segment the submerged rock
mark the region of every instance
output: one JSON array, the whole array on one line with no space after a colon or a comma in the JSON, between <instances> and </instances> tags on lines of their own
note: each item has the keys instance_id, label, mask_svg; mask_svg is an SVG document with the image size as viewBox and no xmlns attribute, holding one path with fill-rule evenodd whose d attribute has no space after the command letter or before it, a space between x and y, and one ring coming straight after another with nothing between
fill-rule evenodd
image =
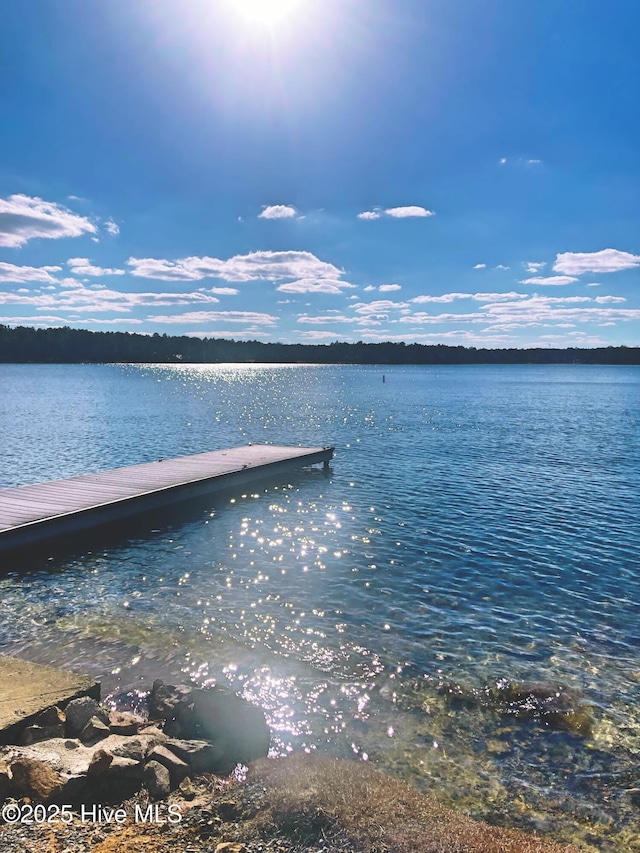
<instances>
[{"instance_id":1,"label":"submerged rock","mask_svg":"<svg viewBox=\"0 0 640 853\"><path fill-rule=\"evenodd\" d=\"M591 734L593 723L589 709L578 692L558 683L543 681L518 682L500 679L493 685L477 689L454 683L442 684L439 692L444 695L453 707L470 709L480 707L487 708L499 714L520 719L535 719L554 729L566 731L579 736L587 736Z\"/></svg>"}]
</instances>

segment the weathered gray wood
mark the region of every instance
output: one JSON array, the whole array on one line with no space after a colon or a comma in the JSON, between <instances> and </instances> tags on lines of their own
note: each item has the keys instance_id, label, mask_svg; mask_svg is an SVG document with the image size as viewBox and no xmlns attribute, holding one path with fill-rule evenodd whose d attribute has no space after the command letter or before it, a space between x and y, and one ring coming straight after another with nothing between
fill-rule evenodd
<instances>
[{"instance_id":1,"label":"weathered gray wood","mask_svg":"<svg viewBox=\"0 0 640 853\"><path fill-rule=\"evenodd\" d=\"M247 484L290 468L328 462L333 456L333 447L286 447L267 445L249 445L243 447L175 458L88 474L66 479L0 490L0 552L37 543L41 540L124 518L137 513L226 488Z\"/></svg>"}]
</instances>

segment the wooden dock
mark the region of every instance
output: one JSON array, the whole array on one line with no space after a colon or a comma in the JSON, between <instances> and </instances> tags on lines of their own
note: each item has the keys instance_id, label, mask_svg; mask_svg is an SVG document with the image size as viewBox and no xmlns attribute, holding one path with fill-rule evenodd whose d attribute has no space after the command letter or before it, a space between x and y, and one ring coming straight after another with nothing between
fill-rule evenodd
<instances>
[{"instance_id":1,"label":"wooden dock","mask_svg":"<svg viewBox=\"0 0 640 853\"><path fill-rule=\"evenodd\" d=\"M88 528L109 523L185 500L271 478L286 470L321 463L327 466L333 455L334 447L289 447L266 445L250 445L237 448L222 450L125 467L59 480L0 490L0 552L31 546L50 538L69 535Z\"/></svg>"}]
</instances>

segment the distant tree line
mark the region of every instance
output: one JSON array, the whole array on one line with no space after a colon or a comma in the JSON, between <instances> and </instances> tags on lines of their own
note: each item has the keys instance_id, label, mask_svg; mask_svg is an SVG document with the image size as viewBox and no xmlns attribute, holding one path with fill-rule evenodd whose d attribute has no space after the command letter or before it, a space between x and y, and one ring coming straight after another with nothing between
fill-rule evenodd
<instances>
[{"instance_id":1,"label":"distant tree line","mask_svg":"<svg viewBox=\"0 0 640 853\"><path fill-rule=\"evenodd\" d=\"M365 343L291 344L216 339L106 331L91 331L66 327L52 328L10 327L0 324L0 363L230 363L403 364L614 364L640 365L640 347L497 349L480 349L460 346L407 344L400 342Z\"/></svg>"}]
</instances>

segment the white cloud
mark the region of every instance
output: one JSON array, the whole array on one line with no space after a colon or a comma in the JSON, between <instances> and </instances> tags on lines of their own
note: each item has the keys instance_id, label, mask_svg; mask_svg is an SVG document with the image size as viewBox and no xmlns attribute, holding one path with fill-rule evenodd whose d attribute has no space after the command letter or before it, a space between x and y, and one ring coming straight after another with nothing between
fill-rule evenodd
<instances>
[{"instance_id":1,"label":"white cloud","mask_svg":"<svg viewBox=\"0 0 640 853\"><path fill-rule=\"evenodd\" d=\"M526 161L527 165L536 165L541 164L542 161L539 159L529 159L527 160Z\"/></svg>"},{"instance_id":2,"label":"white cloud","mask_svg":"<svg viewBox=\"0 0 640 853\"><path fill-rule=\"evenodd\" d=\"M207 291L202 292L209 292L218 295L237 295L239 292L239 290L235 288L225 287L217 287L213 286Z\"/></svg>"},{"instance_id":3,"label":"white cloud","mask_svg":"<svg viewBox=\"0 0 640 853\"><path fill-rule=\"evenodd\" d=\"M503 165L507 163L507 159L506 157L502 157L498 161L500 165Z\"/></svg>"},{"instance_id":4,"label":"white cloud","mask_svg":"<svg viewBox=\"0 0 640 853\"><path fill-rule=\"evenodd\" d=\"M471 299L477 301L483 302L508 301L519 298L527 298L527 294L520 294L516 292L498 293L485 292L475 293L452 292L438 296L426 295L420 295L410 300L413 303L449 303L455 300L462 299Z\"/></svg>"},{"instance_id":5,"label":"white cloud","mask_svg":"<svg viewBox=\"0 0 640 853\"><path fill-rule=\"evenodd\" d=\"M355 288L356 285L337 279L315 278L305 278L299 280L282 284L277 287L277 291L288 293L314 293L337 294L342 293L344 288Z\"/></svg>"},{"instance_id":6,"label":"white cloud","mask_svg":"<svg viewBox=\"0 0 640 853\"><path fill-rule=\"evenodd\" d=\"M112 219L110 219L105 222L104 226L106 231L112 236L116 236L120 233L120 229L116 222Z\"/></svg>"},{"instance_id":7,"label":"white cloud","mask_svg":"<svg viewBox=\"0 0 640 853\"><path fill-rule=\"evenodd\" d=\"M377 300L370 303L359 303L353 306L357 314L375 314L381 312L385 312L398 309L403 309L409 307L408 303L400 302L394 302L390 300Z\"/></svg>"},{"instance_id":8,"label":"white cloud","mask_svg":"<svg viewBox=\"0 0 640 853\"><path fill-rule=\"evenodd\" d=\"M101 276L106 275L122 275L126 272L122 269L108 268L104 268L93 266L88 258L72 258L67 261L67 265L71 268L73 275Z\"/></svg>"},{"instance_id":9,"label":"white cloud","mask_svg":"<svg viewBox=\"0 0 640 853\"><path fill-rule=\"evenodd\" d=\"M338 313L333 313L327 312L326 314L315 316L309 316L305 314L298 315L297 322L303 324L309 324L342 323L362 323L362 318L355 318Z\"/></svg>"},{"instance_id":10,"label":"white cloud","mask_svg":"<svg viewBox=\"0 0 640 853\"><path fill-rule=\"evenodd\" d=\"M383 284L378 287L380 292L389 292L398 291L402 289L401 285L397 284Z\"/></svg>"},{"instance_id":11,"label":"white cloud","mask_svg":"<svg viewBox=\"0 0 640 853\"><path fill-rule=\"evenodd\" d=\"M422 303L449 303L455 300L465 298L473 298L472 294L454 292L445 294L439 296L425 295L420 295L410 300L413 303L421 304Z\"/></svg>"},{"instance_id":12,"label":"white cloud","mask_svg":"<svg viewBox=\"0 0 640 853\"><path fill-rule=\"evenodd\" d=\"M599 296L595 298L595 302L601 304L606 304L623 303L627 301L624 297L606 296Z\"/></svg>"},{"instance_id":13,"label":"white cloud","mask_svg":"<svg viewBox=\"0 0 640 853\"><path fill-rule=\"evenodd\" d=\"M220 302L215 296L199 293L181 293L163 292L129 293L111 290L99 285L99 290L93 287L85 287L81 282L53 293L25 296L8 292L0 292L0 304L15 304L28 305L39 310L45 310L87 312L129 311L140 306L148 306L161 307L177 305L211 304Z\"/></svg>"},{"instance_id":14,"label":"white cloud","mask_svg":"<svg viewBox=\"0 0 640 853\"><path fill-rule=\"evenodd\" d=\"M525 262L524 265L529 273L535 274L539 272L546 266L546 262Z\"/></svg>"},{"instance_id":15,"label":"white cloud","mask_svg":"<svg viewBox=\"0 0 640 853\"><path fill-rule=\"evenodd\" d=\"M535 277L519 281L523 284L532 284L546 286L557 286L566 285L577 281L579 279L566 275L563 276Z\"/></svg>"},{"instance_id":16,"label":"white cloud","mask_svg":"<svg viewBox=\"0 0 640 853\"><path fill-rule=\"evenodd\" d=\"M500 264L493 268L495 270L507 270L511 267Z\"/></svg>"},{"instance_id":17,"label":"white cloud","mask_svg":"<svg viewBox=\"0 0 640 853\"><path fill-rule=\"evenodd\" d=\"M106 325L118 325L122 324L133 325L139 325L143 323L143 320L136 318L126 318L118 317L116 318L82 318L82 320L72 320L68 322L82 322L83 326L91 324Z\"/></svg>"},{"instance_id":18,"label":"white cloud","mask_svg":"<svg viewBox=\"0 0 640 853\"><path fill-rule=\"evenodd\" d=\"M364 293L365 292L370 292L375 291L376 288L372 285L368 285L363 288Z\"/></svg>"},{"instance_id":19,"label":"white cloud","mask_svg":"<svg viewBox=\"0 0 640 853\"><path fill-rule=\"evenodd\" d=\"M186 312L182 314L150 316L146 319L156 322L169 324L188 323L224 322L235 323L249 323L259 325L274 325L279 318L269 314L245 311L200 311L198 312Z\"/></svg>"},{"instance_id":20,"label":"white cloud","mask_svg":"<svg viewBox=\"0 0 640 853\"><path fill-rule=\"evenodd\" d=\"M486 268L486 264L484 263L478 263L472 268L475 269L484 269Z\"/></svg>"},{"instance_id":21,"label":"white cloud","mask_svg":"<svg viewBox=\"0 0 640 853\"><path fill-rule=\"evenodd\" d=\"M62 267L54 266L36 267L24 266L20 266L8 263L0 262L0 282L23 282L34 281L50 283L58 281L51 275L51 272L59 272Z\"/></svg>"},{"instance_id":22,"label":"white cloud","mask_svg":"<svg viewBox=\"0 0 640 853\"><path fill-rule=\"evenodd\" d=\"M601 283L595 282L591 282L586 284L587 287L597 287L601 286Z\"/></svg>"},{"instance_id":23,"label":"white cloud","mask_svg":"<svg viewBox=\"0 0 640 853\"><path fill-rule=\"evenodd\" d=\"M422 218L434 216L435 212L427 209L421 206L401 206L383 210L377 207L372 210L362 212L357 214L357 218L363 220L375 220L379 219L384 215L394 218L409 218L413 217Z\"/></svg>"},{"instance_id":24,"label":"white cloud","mask_svg":"<svg viewBox=\"0 0 640 853\"><path fill-rule=\"evenodd\" d=\"M338 279L344 272L332 264L322 261L310 252L302 251L257 251L244 255L238 255L226 260L207 257L189 257L175 261L148 258L144 259L130 258L127 262L134 276L172 281L177 280L194 281L209 277L220 278L227 281L251 281L260 279L274 281L289 279Z\"/></svg>"},{"instance_id":25,"label":"white cloud","mask_svg":"<svg viewBox=\"0 0 640 853\"><path fill-rule=\"evenodd\" d=\"M401 318L400 322L404 323L421 325L428 324L449 323L453 322L457 323L462 322L479 323L487 320L489 316L480 312L463 314L447 313L434 315L426 312L418 312Z\"/></svg>"},{"instance_id":26,"label":"white cloud","mask_svg":"<svg viewBox=\"0 0 640 853\"><path fill-rule=\"evenodd\" d=\"M417 217L421 218L433 216L436 214L432 211L420 206L405 206L386 209L385 213L389 216L396 218L400 218Z\"/></svg>"},{"instance_id":27,"label":"white cloud","mask_svg":"<svg viewBox=\"0 0 640 853\"><path fill-rule=\"evenodd\" d=\"M299 331L299 333L303 339L313 341L321 341L331 339L336 340L339 338L344 341L344 333L340 334L334 331L324 330L303 330L305 331Z\"/></svg>"},{"instance_id":28,"label":"white cloud","mask_svg":"<svg viewBox=\"0 0 640 853\"><path fill-rule=\"evenodd\" d=\"M597 252L585 253L575 253L569 252L557 254L555 263L553 267L554 271L565 273L571 275L580 275L586 272L602 273L619 271L640 266L640 255L636 255L626 252L609 248Z\"/></svg>"},{"instance_id":29,"label":"white cloud","mask_svg":"<svg viewBox=\"0 0 640 853\"><path fill-rule=\"evenodd\" d=\"M37 238L51 238L78 237L86 233L96 233L96 226L87 218L76 214L64 207L55 203L45 201L37 197L16 194L0 200L0 246L15 248L23 245L29 240Z\"/></svg>"},{"instance_id":30,"label":"white cloud","mask_svg":"<svg viewBox=\"0 0 640 853\"><path fill-rule=\"evenodd\" d=\"M297 212L295 207L288 205L277 205L265 206L262 212L260 213L258 218L271 219L277 219L290 218L295 216Z\"/></svg>"},{"instance_id":31,"label":"white cloud","mask_svg":"<svg viewBox=\"0 0 640 853\"><path fill-rule=\"evenodd\" d=\"M14 325L42 326L53 325L60 326L68 324L68 320L64 317L40 315L41 316L0 316L0 323L10 325Z\"/></svg>"}]
</instances>

